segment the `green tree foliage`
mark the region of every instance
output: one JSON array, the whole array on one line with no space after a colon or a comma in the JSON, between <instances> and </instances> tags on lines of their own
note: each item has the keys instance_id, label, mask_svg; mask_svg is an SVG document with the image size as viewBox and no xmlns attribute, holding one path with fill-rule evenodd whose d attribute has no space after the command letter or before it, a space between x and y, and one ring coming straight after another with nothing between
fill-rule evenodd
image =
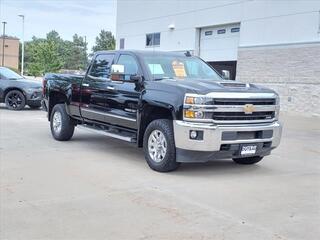
<instances>
[{"instance_id":1,"label":"green tree foliage","mask_svg":"<svg viewBox=\"0 0 320 240\"><path fill-rule=\"evenodd\" d=\"M31 75L36 76L42 75L48 72L55 72L62 68L63 62L61 58L58 53L58 45L56 42L49 40L51 41L40 41L36 44L31 45L30 48L30 56L31 56L30 60L31 60L29 64L28 65L28 71Z\"/></svg>"},{"instance_id":2,"label":"green tree foliage","mask_svg":"<svg viewBox=\"0 0 320 240\"><path fill-rule=\"evenodd\" d=\"M100 35L96 37L96 42L95 46L93 46L92 50L93 52L103 50L114 50L115 48L115 39L113 35L110 31L100 30L102 31L98 34Z\"/></svg>"},{"instance_id":3,"label":"green tree foliage","mask_svg":"<svg viewBox=\"0 0 320 240\"><path fill-rule=\"evenodd\" d=\"M56 31L52 31L47 34L45 39L33 37L31 41L25 43L25 64L26 72L31 75L38 76L42 75L48 72L56 72L62 69L78 70L82 70L86 67L87 61L87 44L83 37L81 37L75 34L72 41L63 40Z\"/></svg>"}]
</instances>

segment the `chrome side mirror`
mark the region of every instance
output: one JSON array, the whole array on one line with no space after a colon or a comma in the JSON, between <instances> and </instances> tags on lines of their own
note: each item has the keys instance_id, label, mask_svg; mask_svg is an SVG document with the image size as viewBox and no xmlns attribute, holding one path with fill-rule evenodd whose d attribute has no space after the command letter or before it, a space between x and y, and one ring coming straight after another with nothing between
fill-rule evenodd
<instances>
[{"instance_id":1,"label":"chrome side mirror","mask_svg":"<svg viewBox=\"0 0 320 240\"><path fill-rule=\"evenodd\" d=\"M222 77L227 80L230 80L230 71L228 70L222 70Z\"/></svg>"}]
</instances>

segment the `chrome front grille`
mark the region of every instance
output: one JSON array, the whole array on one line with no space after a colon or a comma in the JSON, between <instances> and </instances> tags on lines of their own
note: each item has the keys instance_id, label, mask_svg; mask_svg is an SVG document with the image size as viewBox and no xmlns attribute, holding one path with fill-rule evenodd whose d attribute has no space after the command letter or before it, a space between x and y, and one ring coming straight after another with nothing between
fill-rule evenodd
<instances>
[{"instance_id":1,"label":"chrome front grille","mask_svg":"<svg viewBox=\"0 0 320 240\"><path fill-rule=\"evenodd\" d=\"M232 124L242 124L274 122L278 118L279 108L278 96L274 93L263 93L233 92L229 93L221 92L214 92L204 95L188 94L188 96L195 97L199 97L198 103L192 104L184 103L184 113L189 112L194 112L196 116L201 116L197 118L192 118L184 116L184 120L196 122L210 122L221 125Z\"/></svg>"},{"instance_id":2,"label":"chrome front grille","mask_svg":"<svg viewBox=\"0 0 320 240\"><path fill-rule=\"evenodd\" d=\"M276 103L276 99L272 98L268 99L213 99L211 104L215 106L214 114L211 116L214 121L247 121L245 122L252 121L269 121L275 119ZM249 113L245 112L246 105L250 105L253 111Z\"/></svg>"}]
</instances>

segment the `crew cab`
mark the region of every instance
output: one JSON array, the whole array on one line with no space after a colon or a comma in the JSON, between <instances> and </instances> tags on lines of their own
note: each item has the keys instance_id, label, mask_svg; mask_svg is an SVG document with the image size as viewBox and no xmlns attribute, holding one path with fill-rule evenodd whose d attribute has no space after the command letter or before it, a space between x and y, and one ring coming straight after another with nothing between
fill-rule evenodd
<instances>
[{"instance_id":1,"label":"crew cab","mask_svg":"<svg viewBox=\"0 0 320 240\"><path fill-rule=\"evenodd\" d=\"M115 138L130 142L143 149L147 163L153 170L165 172L177 169L180 163L191 162L205 162L217 159L232 159L239 164L253 164L258 162L280 144L282 127L278 120L279 116L279 95L272 90L252 84L223 79L214 69L198 57L192 56L189 52L185 53L146 51L120 51L101 51L96 53L85 75L46 74L44 80L44 99L43 104L48 113L52 135L56 140L63 141L69 140L73 135L75 126L83 128Z\"/></svg>"}]
</instances>

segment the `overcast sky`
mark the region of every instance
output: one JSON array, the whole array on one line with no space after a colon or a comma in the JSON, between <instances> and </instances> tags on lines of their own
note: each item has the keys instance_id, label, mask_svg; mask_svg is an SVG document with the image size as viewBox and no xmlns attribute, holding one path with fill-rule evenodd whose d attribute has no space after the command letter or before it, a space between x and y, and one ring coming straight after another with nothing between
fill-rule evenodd
<instances>
[{"instance_id":1,"label":"overcast sky","mask_svg":"<svg viewBox=\"0 0 320 240\"><path fill-rule=\"evenodd\" d=\"M41 37L45 37L48 32L55 29L63 39L71 40L73 35L76 33L82 36L87 36L90 51L95 41L95 37L97 36L101 29L110 30L115 34L116 22L116 0L0 0L0 18L1 22L6 21L6 34L20 38L22 35L22 20L16 15L25 14L25 40L30 40L32 36ZM2 34L2 23L1 25L1 36Z\"/></svg>"}]
</instances>

